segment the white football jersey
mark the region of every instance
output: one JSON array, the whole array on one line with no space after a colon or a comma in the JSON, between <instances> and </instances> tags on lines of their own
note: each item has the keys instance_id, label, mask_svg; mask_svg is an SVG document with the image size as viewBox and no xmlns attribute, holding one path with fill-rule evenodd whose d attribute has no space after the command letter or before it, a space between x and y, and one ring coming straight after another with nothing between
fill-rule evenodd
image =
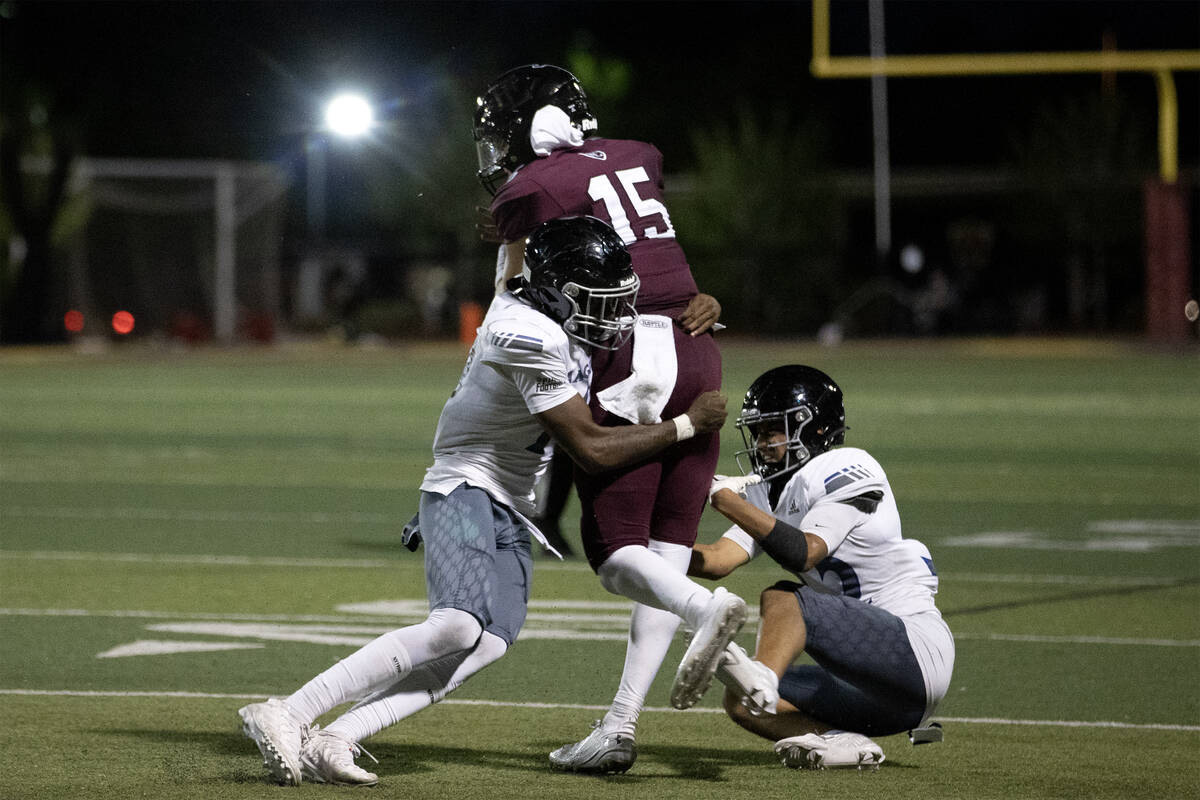
<instances>
[{"instance_id":1,"label":"white football jersey","mask_svg":"<svg viewBox=\"0 0 1200 800\"><path fill-rule=\"evenodd\" d=\"M793 474L784 487L773 509L770 504L767 484L755 484L746 490L747 501L798 529L816 535L826 543L829 555L812 569L796 576L814 590L855 597L891 612L902 619L925 677L931 705L943 696L948 686L954 658L954 641L933 601L938 589L938 579L928 548L917 540L903 538L896 501L884 470L870 454L859 448L840 447L816 456ZM763 552L756 541L736 525L725 533L753 558ZM875 492L881 495L873 513L859 509L843 502Z\"/></svg>"},{"instance_id":2,"label":"white football jersey","mask_svg":"<svg viewBox=\"0 0 1200 800\"><path fill-rule=\"evenodd\" d=\"M477 333L458 384L441 413L433 443L434 463L427 471L420 489L446 495L462 482L486 490L495 500L525 515L534 514L534 486L548 464L552 453L550 436L533 415L549 410L578 395L587 400L591 377L590 357L585 348L569 338L554 321L505 292L494 298Z\"/></svg>"}]
</instances>

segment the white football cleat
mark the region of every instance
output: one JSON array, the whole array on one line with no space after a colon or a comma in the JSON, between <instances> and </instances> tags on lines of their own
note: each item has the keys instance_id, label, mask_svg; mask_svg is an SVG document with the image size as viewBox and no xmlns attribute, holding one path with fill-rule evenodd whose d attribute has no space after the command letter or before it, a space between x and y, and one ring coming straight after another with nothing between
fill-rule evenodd
<instances>
[{"instance_id":1,"label":"white football cleat","mask_svg":"<svg viewBox=\"0 0 1200 800\"><path fill-rule=\"evenodd\" d=\"M694 705L709 688L713 675L721 661L727 644L740 629L746 620L747 610L744 600L721 587L717 587L705 610L701 621L679 665L671 692L671 705L678 709L687 709Z\"/></svg>"},{"instance_id":2,"label":"white football cleat","mask_svg":"<svg viewBox=\"0 0 1200 800\"><path fill-rule=\"evenodd\" d=\"M733 642L729 642L715 673L716 679L742 695L742 703L753 716L772 715L777 712L779 678L773 670L756 660L751 659L744 649Z\"/></svg>"},{"instance_id":3,"label":"white football cleat","mask_svg":"<svg viewBox=\"0 0 1200 800\"><path fill-rule=\"evenodd\" d=\"M783 739L776 742L774 749L784 765L796 769L851 768L877 770L885 758L882 749L868 737L857 733L835 730L831 730L823 734L812 733Z\"/></svg>"},{"instance_id":4,"label":"white football cleat","mask_svg":"<svg viewBox=\"0 0 1200 800\"><path fill-rule=\"evenodd\" d=\"M637 756L634 738L625 733L604 730L601 719L592 724L593 730L581 741L561 747L550 753L549 758L552 769L573 772L595 774L624 773L632 767Z\"/></svg>"},{"instance_id":5,"label":"white football cleat","mask_svg":"<svg viewBox=\"0 0 1200 800\"><path fill-rule=\"evenodd\" d=\"M296 721L289 707L281 699L271 698L264 702L251 704L238 710L243 723L243 734L255 742L263 758L264 765L277 782L284 785L299 785L302 781L300 759L302 742L308 727Z\"/></svg>"},{"instance_id":6,"label":"white football cleat","mask_svg":"<svg viewBox=\"0 0 1200 800\"><path fill-rule=\"evenodd\" d=\"M314 728L302 746L300 757L304 778L312 782L356 786L371 786L378 783L378 776L356 765L353 758L364 753L378 764L377 759L358 745L332 732Z\"/></svg>"}]
</instances>

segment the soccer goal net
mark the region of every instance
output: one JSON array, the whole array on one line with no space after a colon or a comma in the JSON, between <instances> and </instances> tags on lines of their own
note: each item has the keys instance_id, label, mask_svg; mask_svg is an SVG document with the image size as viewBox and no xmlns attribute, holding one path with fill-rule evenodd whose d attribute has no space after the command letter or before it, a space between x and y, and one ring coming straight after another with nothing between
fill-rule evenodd
<instances>
[{"instance_id":1,"label":"soccer goal net","mask_svg":"<svg viewBox=\"0 0 1200 800\"><path fill-rule=\"evenodd\" d=\"M82 159L73 174L72 194L88 208L83 222L70 238L67 296L72 307L81 310L89 331L100 332L115 312L124 311L134 316L139 333L159 334L191 341L212 339L224 343L272 338L280 313L281 244L286 210L287 175L271 164L223 161Z\"/></svg>"}]
</instances>

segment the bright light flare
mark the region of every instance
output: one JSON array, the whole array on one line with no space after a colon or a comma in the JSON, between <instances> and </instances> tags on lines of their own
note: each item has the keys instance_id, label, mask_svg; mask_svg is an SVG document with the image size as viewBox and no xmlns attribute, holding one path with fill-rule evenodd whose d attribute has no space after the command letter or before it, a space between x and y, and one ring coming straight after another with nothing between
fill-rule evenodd
<instances>
[{"instance_id":1,"label":"bright light flare","mask_svg":"<svg viewBox=\"0 0 1200 800\"><path fill-rule=\"evenodd\" d=\"M342 93L333 98L326 107L325 122L329 130L342 137L351 138L362 136L370 130L374 122L374 112L370 104L362 95L351 93Z\"/></svg>"}]
</instances>

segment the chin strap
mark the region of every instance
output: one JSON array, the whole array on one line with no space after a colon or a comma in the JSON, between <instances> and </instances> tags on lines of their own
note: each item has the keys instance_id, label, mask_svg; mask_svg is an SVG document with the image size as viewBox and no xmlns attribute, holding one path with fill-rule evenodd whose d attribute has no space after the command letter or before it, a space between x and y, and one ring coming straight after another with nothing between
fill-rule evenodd
<instances>
[{"instance_id":1,"label":"chin strap","mask_svg":"<svg viewBox=\"0 0 1200 800\"><path fill-rule=\"evenodd\" d=\"M525 276L518 276L508 280L506 287L516 298L549 317L560 325L566 322L575 312L575 304L560 291L552 287L533 287Z\"/></svg>"}]
</instances>

